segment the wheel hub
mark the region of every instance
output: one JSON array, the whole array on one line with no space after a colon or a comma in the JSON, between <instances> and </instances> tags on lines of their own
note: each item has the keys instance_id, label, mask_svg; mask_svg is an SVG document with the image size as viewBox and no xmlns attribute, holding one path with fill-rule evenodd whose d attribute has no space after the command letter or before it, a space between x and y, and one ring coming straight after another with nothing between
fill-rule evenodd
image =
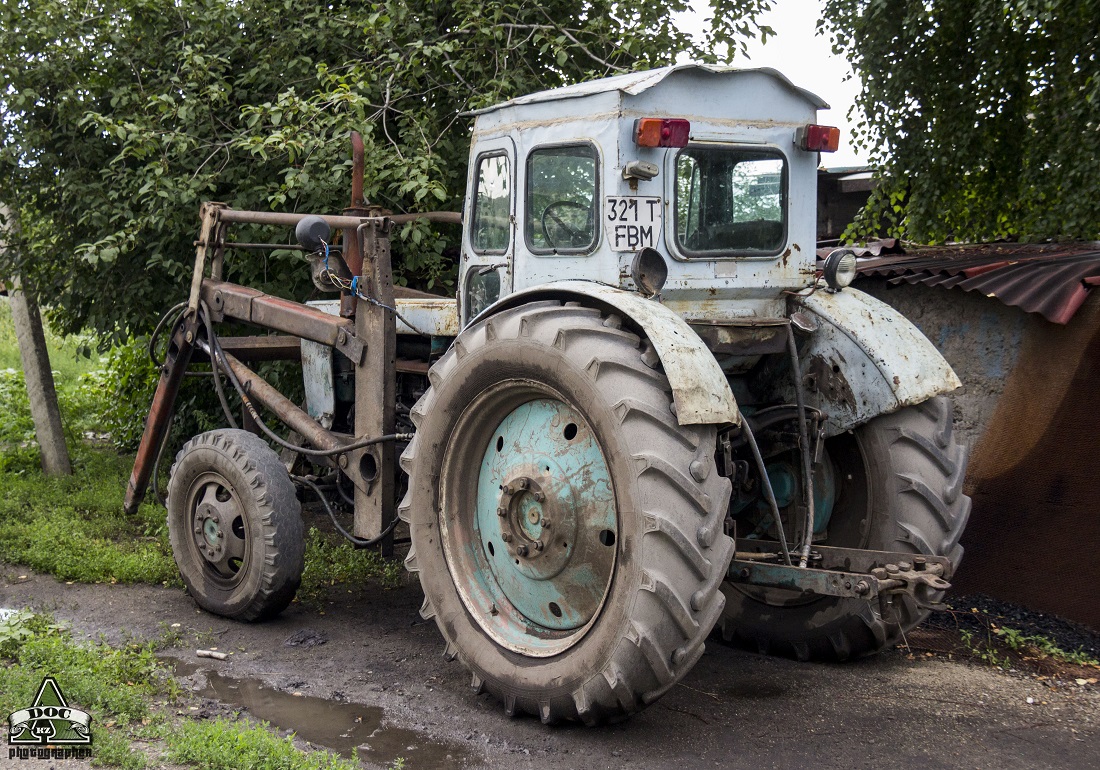
<instances>
[{"instance_id":1,"label":"wheel hub","mask_svg":"<svg viewBox=\"0 0 1100 770\"><path fill-rule=\"evenodd\" d=\"M192 531L195 548L213 577L220 579L232 579L238 574L247 555L246 536L242 513L224 481L219 478L217 480L207 479L197 485L192 505Z\"/></svg>"},{"instance_id":2,"label":"wheel hub","mask_svg":"<svg viewBox=\"0 0 1100 770\"><path fill-rule=\"evenodd\" d=\"M570 562L576 540L577 518L573 495L561 482L545 474L535 478L519 474L502 485L497 513L500 518L501 537L517 571L534 580L548 580L560 574Z\"/></svg>"}]
</instances>

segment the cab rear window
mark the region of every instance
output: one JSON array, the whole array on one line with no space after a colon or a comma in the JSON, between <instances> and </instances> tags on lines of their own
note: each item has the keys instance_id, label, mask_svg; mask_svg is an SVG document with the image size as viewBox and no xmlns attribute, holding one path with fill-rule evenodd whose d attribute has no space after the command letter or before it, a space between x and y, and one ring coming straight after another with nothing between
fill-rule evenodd
<instances>
[{"instance_id":1,"label":"cab rear window","mask_svg":"<svg viewBox=\"0 0 1100 770\"><path fill-rule=\"evenodd\" d=\"M787 167L783 155L777 151L728 147L689 147L679 153L676 166L675 225L677 244L686 255L700 257L765 255L778 254L786 242L787 220Z\"/></svg>"}]
</instances>

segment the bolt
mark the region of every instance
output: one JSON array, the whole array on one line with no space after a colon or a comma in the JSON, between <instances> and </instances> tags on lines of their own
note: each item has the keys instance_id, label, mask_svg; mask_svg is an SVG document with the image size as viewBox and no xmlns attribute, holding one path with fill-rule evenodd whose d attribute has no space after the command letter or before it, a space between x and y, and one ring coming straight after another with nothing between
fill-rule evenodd
<instances>
[{"instance_id":1,"label":"bolt","mask_svg":"<svg viewBox=\"0 0 1100 770\"><path fill-rule=\"evenodd\" d=\"M888 574L896 574L900 571L898 565L892 564L887 564L885 568Z\"/></svg>"},{"instance_id":2,"label":"bolt","mask_svg":"<svg viewBox=\"0 0 1100 770\"><path fill-rule=\"evenodd\" d=\"M338 463L341 468L347 468L349 461L347 455L341 454L338 458Z\"/></svg>"},{"instance_id":3,"label":"bolt","mask_svg":"<svg viewBox=\"0 0 1100 770\"><path fill-rule=\"evenodd\" d=\"M863 596L870 592L870 586L866 583L868 582L860 580L856 585L855 590L858 595Z\"/></svg>"},{"instance_id":4,"label":"bolt","mask_svg":"<svg viewBox=\"0 0 1100 770\"><path fill-rule=\"evenodd\" d=\"M193 342L194 338L193 332L189 331L188 331L185 336L186 342L189 344Z\"/></svg>"},{"instance_id":5,"label":"bolt","mask_svg":"<svg viewBox=\"0 0 1100 770\"><path fill-rule=\"evenodd\" d=\"M543 541L539 540L538 540L534 542L534 547L536 551L542 551L544 547L544 545Z\"/></svg>"},{"instance_id":6,"label":"bolt","mask_svg":"<svg viewBox=\"0 0 1100 770\"><path fill-rule=\"evenodd\" d=\"M522 477L516 481L516 487L520 490L526 490L528 487L528 480L524 477Z\"/></svg>"},{"instance_id":7,"label":"bolt","mask_svg":"<svg viewBox=\"0 0 1100 770\"><path fill-rule=\"evenodd\" d=\"M551 524L552 524L551 520L543 517L542 524L543 529L547 529L551 528Z\"/></svg>"},{"instance_id":8,"label":"bolt","mask_svg":"<svg viewBox=\"0 0 1100 770\"><path fill-rule=\"evenodd\" d=\"M906 572L911 569L911 564L907 562L899 562L898 566L900 570Z\"/></svg>"},{"instance_id":9,"label":"bolt","mask_svg":"<svg viewBox=\"0 0 1100 770\"><path fill-rule=\"evenodd\" d=\"M533 495L536 502L543 502L545 499L545 495L539 491L534 491Z\"/></svg>"},{"instance_id":10,"label":"bolt","mask_svg":"<svg viewBox=\"0 0 1100 770\"><path fill-rule=\"evenodd\" d=\"M346 343L347 339L347 333L343 330L338 331L338 344L342 344Z\"/></svg>"},{"instance_id":11,"label":"bolt","mask_svg":"<svg viewBox=\"0 0 1100 770\"><path fill-rule=\"evenodd\" d=\"M845 590L851 590L852 586L850 579L849 581L845 581L844 586Z\"/></svg>"},{"instance_id":12,"label":"bolt","mask_svg":"<svg viewBox=\"0 0 1100 770\"><path fill-rule=\"evenodd\" d=\"M520 545L517 549L517 554L522 557L526 557L528 554L528 547L525 545Z\"/></svg>"},{"instance_id":13,"label":"bolt","mask_svg":"<svg viewBox=\"0 0 1100 770\"><path fill-rule=\"evenodd\" d=\"M748 579L751 573L749 568L745 567L740 570L739 574L742 579Z\"/></svg>"},{"instance_id":14,"label":"bolt","mask_svg":"<svg viewBox=\"0 0 1100 770\"><path fill-rule=\"evenodd\" d=\"M510 533L505 532L501 534L501 538L503 542L508 543L512 542L512 537Z\"/></svg>"},{"instance_id":15,"label":"bolt","mask_svg":"<svg viewBox=\"0 0 1100 770\"><path fill-rule=\"evenodd\" d=\"M218 539L222 539L224 536L223 532L220 530L218 530L216 536Z\"/></svg>"},{"instance_id":16,"label":"bolt","mask_svg":"<svg viewBox=\"0 0 1100 770\"><path fill-rule=\"evenodd\" d=\"M925 569L927 564L927 559L922 556L918 556L914 558L914 562L916 570L921 571Z\"/></svg>"},{"instance_id":17,"label":"bolt","mask_svg":"<svg viewBox=\"0 0 1100 770\"><path fill-rule=\"evenodd\" d=\"M507 515L507 509L503 507L498 507L497 512L498 516L503 517Z\"/></svg>"}]
</instances>

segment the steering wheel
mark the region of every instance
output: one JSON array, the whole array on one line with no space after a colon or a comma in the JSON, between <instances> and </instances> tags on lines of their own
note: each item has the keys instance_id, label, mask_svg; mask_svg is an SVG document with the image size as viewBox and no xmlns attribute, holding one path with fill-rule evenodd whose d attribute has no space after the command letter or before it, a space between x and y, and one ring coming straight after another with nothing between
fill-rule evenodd
<instances>
[{"instance_id":1,"label":"steering wheel","mask_svg":"<svg viewBox=\"0 0 1100 770\"><path fill-rule=\"evenodd\" d=\"M591 218L591 206L567 200L558 200L547 205L541 218L541 225L543 233L548 245L556 248L558 245L550 234L550 228L546 225L548 217L567 234L570 242L562 246L577 247L587 245L589 239L586 233L580 231L565 222L555 209L573 209L585 212L587 220Z\"/></svg>"}]
</instances>

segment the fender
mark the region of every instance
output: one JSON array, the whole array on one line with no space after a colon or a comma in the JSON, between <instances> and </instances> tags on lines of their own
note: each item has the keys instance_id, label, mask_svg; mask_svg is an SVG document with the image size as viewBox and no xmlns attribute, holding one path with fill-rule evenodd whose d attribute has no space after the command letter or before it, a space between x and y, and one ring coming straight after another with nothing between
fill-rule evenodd
<instances>
[{"instance_id":1,"label":"fender","mask_svg":"<svg viewBox=\"0 0 1100 770\"><path fill-rule=\"evenodd\" d=\"M827 402L827 435L834 435L876 417L957 389L962 384L948 363L928 339L904 316L890 306L860 291L850 287L838 292L819 291L792 300L815 319L820 327L812 334L808 345L800 350L804 374Z\"/></svg>"},{"instance_id":2,"label":"fender","mask_svg":"<svg viewBox=\"0 0 1100 770\"><path fill-rule=\"evenodd\" d=\"M534 301L549 299L573 301L622 314L642 329L654 348L672 387L678 423L682 425L731 423L740 425L740 413L726 377L712 354L699 337L681 317L658 302L644 298L638 294L591 281L565 280L545 284L511 294L482 311L472 322L483 320L501 311Z\"/></svg>"}]
</instances>

